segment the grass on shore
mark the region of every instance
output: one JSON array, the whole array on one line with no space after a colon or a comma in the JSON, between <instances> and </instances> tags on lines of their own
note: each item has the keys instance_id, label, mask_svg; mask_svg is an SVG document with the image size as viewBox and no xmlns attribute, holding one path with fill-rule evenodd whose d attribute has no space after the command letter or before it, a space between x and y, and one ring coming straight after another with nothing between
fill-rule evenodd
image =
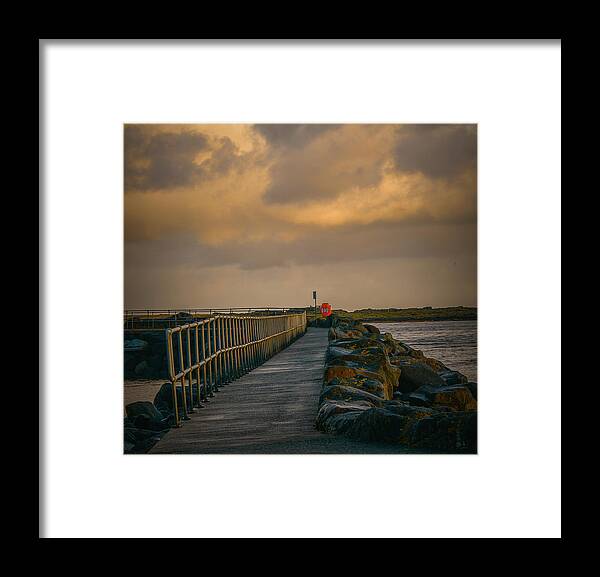
<instances>
[{"instance_id":1,"label":"grass on shore","mask_svg":"<svg viewBox=\"0 0 600 577\"><path fill-rule=\"evenodd\" d=\"M340 317L354 320L388 322L428 321L473 320L477 319L477 307L460 307L433 308L431 307L399 309L394 308L382 309L362 309L348 312L342 309L334 309L333 313ZM315 318L314 308L307 308L307 316L309 320ZM318 318L322 315L317 314Z\"/></svg>"}]
</instances>

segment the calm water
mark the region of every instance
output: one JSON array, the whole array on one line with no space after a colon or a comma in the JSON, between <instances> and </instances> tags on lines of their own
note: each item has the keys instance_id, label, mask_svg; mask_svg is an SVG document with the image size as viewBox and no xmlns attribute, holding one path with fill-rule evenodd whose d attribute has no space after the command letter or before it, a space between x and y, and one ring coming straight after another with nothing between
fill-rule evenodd
<instances>
[{"instance_id":1,"label":"calm water","mask_svg":"<svg viewBox=\"0 0 600 577\"><path fill-rule=\"evenodd\" d=\"M428 356L433 357L441 361L451 369L456 370L464 374L472 381L477 382L477 321L438 321L430 322L369 323L376 326L383 332L389 332L395 338L406 343L412 347L421 350Z\"/></svg>"}]
</instances>

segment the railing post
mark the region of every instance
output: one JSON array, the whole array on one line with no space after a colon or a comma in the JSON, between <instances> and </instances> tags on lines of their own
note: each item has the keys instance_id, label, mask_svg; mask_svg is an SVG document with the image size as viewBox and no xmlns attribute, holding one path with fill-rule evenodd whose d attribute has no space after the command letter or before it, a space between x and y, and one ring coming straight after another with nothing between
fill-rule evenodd
<instances>
[{"instance_id":1,"label":"railing post","mask_svg":"<svg viewBox=\"0 0 600 577\"><path fill-rule=\"evenodd\" d=\"M167 348L167 353L169 374L171 383L172 399L174 415L175 427L180 427L180 423L178 407L174 362L174 353L172 339L172 333L169 328L166 330Z\"/></svg>"},{"instance_id":2,"label":"railing post","mask_svg":"<svg viewBox=\"0 0 600 577\"><path fill-rule=\"evenodd\" d=\"M226 384L230 382L230 373L229 352L228 350L229 346L228 341L229 337L228 330L228 317L226 316L222 318L221 329L222 327L222 348L224 351L223 355L224 373L224 383Z\"/></svg>"},{"instance_id":3,"label":"railing post","mask_svg":"<svg viewBox=\"0 0 600 577\"><path fill-rule=\"evenodd\" d=\"M229 371L228 379L231 383L235 378L234 365L234 356L235 352L232 350L233 344L233 329L232 331L233 323L233 319L230 315L227 320L227 345L229 349L228 355Z\"/></svg>"},{"instance_id":4,"label":"railing post","mask_svg":"<svg viewBox=\"0 0 600 577\"><path fill-rule=\"evenodd\" d=\"M215 384L214 388L215 392L219 392L219 384L220 380L219 373L219 355L217 347L217 317L215 317L213 321L212 332L213 345L214 365L215 380L214 383Z\"/></svg>"},{"instance_id":5,"label":"railing post","mask_svg":"<svg viewBox=\"0 0 600 577\"><path fill-rule=\"evenodd\" d=\"M219 316L217 325L218 325L219 356L218 356L220 372L220 386L226 384L226 370L224 354L223 325L224 320L223 317Z\"/></svg>"},{"instance_id":6,"label":"railing post","mask_svg":"<svg viewBox=\"0 0 600 577\"><path fill-rule=\"evenodd\" d=\"M187 351L188 365L186 370L189 370L188 377L188 384L190 392L190 411L188 412L195 413L194 406L200 406L199 395L197 393L196 404L194 401L193 370L192 371L193 362L192 364L191 341L191 333L192 329L189 325L186 330L187 346Z\"/></svg>"},{"instance_id":7,"label":"railing post","mask_svg":"<svg viewBox=\"0 0 600 577\"><path fill-rule=\"evenodd\" d=\"M183 416L183 420L189 420L187 405L186 391L185 388L186 376L184 370L183 343L182 331L180 328L178 332L179 350L180 363L181 377L182 399Z\"/></svg>"},{"instance_id":8,"label":"railing post","mask_svg":"<svg viewBox=\"0 0 600 577\"><path fill-rule=\"evenodd\" d=\"M229 323L229 344L230 348L231 374L230 378L232 381L236 379L238 375L237 374L236 352L235 348L235 318L230 316Z\"/></svg>"},{"instance_id":9,"label":"railing post","mask_svg":"<svg viewBox=\"0 0 600 577\"><path fill-rule=\"evenodd\" d=\"M203 408L202 401L201 376L199 346L199 325L195 323L194 332L195 359L196 371L196 384L197 406L200 408Z\"/></svg>"},{"instance_id":10,"label":"railing post","mask_svg":"<svg viewBox=\"0 0 600 577\"><path fill-rule=\"evenodd\" d=\"M238 356L237 341L238 343L237 334L237 318L232 317L231 322L231 339L232 353L231 351L232 359L232 379L236 379L239 378L239 369Z\"/></svg>"},{"instance_id":11,"label":"railing post","mask_svg":"<svg viewBox=\"0 0 600 577\"><path fill-rule=\"evenodd\" d=\"M246 344L244 348L244 372L248 371L250 355L249 357L250 338L249 325L249 319L244 318L243 323L243 329L244 341Z\"/></svg>"},{"instance_id":12,"label":"railing post","mask_svg":"<svg viewBox=\"0 0 600 577\"><path fill-rule=\"evenodd\" d=\"M237 370L238 377L243 374L243 348L240 348L243 346L242 335L241 330L242 322L241 318L237 318L235 322L236 330L235 334L236 336L235 340L236 344Z\"/></svg>"},{"instance_id":13,"label":"railing post","mask_svg":"<svg viewBox=\"0 0 600 577\"><path fill-rule=\"evenodd\" d=\"M204 332L205 326L203 323L199 328L201 332L201 339L200 343L202 354L202 377L203 381L202 394L202 399L205 403L208 399L207 380L206 353L205 348L205 336ZM200 371L197 375L200 376ZM198 360L200 363L200 358Z\"/></svg>"},{"instance_id":14,"label":"railing post","mask_svg":"<svg viewBox=\"0 0 600 577\"><path fill-rule=\"evenodd\" d=\"M208 370L209 396L210 398L214 397L213 374L213 361L212 357L211 334L211 325L212 321L209 316L208 324L207 322L206 330L207 350L209 359L207 368Z\"/></svg>"}]
</instances>

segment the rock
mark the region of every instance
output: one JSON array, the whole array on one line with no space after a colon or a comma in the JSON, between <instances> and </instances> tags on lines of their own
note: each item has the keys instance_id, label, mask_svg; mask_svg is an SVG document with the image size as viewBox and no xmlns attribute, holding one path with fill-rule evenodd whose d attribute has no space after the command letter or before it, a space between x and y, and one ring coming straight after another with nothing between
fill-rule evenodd
<instances>
[{"instance_id":1,"label":"rock","mask_svg":"<svg viewBox=\"0 0 600 577\"><path fill-rule=\"evenodd\" d=\"M341 346L337 346L337 340L328 347L326 355L326 362L334 362L339 359L341 360L354 361L360 363L376 365L387 362L385 349L375 343L370 344L360 349L354 349L343 346L341 342Z\"/></svg>"},{"instance_id":2,"label":"rock","mask_svg":"<svg viewBox=\"0 0 600 577\"><path fill-rule=\"evenodd\" d=\"M124 340L124 350L127 352L139 351L143 350L148 347L148 342L144 340L140 339L132 339L128 340Z\"/></svg>"},{"instance_id":3,"label":"rock","mask_svg":"<svg viewBox=\"0 0 600 577\"><path fill-rule=\"evenodd\" d=\"M134 428L140 430L155 432L160 432L169 429L174 423L174 419L164 416L151 402L145 401L139 401L127 405L126 410L127 416L124 423L125 428Z\"/></svg>"},{"instance_id":4,"label":"rock","mask_svg":"<svg viewBox=\"0 0 600 577\"><path fill-rule=\"evenodd\" d=\"M432 369L427 365L423 363L412 360L410 361L401 361L398 365L401 369L398 388L401 392L412 392L425 385L440 387L446 384L444 380Z\"/></svg>"},{"instance_id":5,"label":"rock","mask_svg":"<svg viewBox=\"0 0 600 577\"><path fill-rule=\"evenodd\" d=\"M409 350L408 354L413 358L421 361L425 359L425 355L424 354L421 350L415 349L406 345L404 346Z\"/></svg>"},{"instance_id":6,"label":"rock","mask_svg":"<svg viewBox=\"0 0 600 577\"><path fill-rule=\"evenodd\" d=\"M325 383L329 385L334 378L349 379L357 383L362 379L377 381L381 382L381 389L375 393L386 399L392 399L394 390L397 386L400 375L400 370L391 364L383 346L368 339L359 339L366 345L360 349L354 348L352 341L331 341L326 357ZM357 384L357 388L363 388Z\"/></svg>"},{"instance_id":7,"label":"rock","mask_svg":"<svg viewBox=\"0 0 600 577\"><path fill-rule=\"evenodd\" d=\"M424 386L409 395L409 402L414 405L418 405L420 399L424 399L423 405L435 407L444 406L456 411L473 411L477 410L477 401L466 386L458 385L440 387Z\"/></svg>"},{"instance_id":8,"label":"rock","mask_svg":"<svg viewBox=\"0 0 600 577\"><path fill-rule=\"evenodd\" d=\"M427 418L411 420L407 425L404 436L404 441L412 447L423 449L454 452L455 451L477 453L477 412L451 413L439 413Z\"/></svg>"},{"instance_id":9,"label":"rock","mask_svg":"<svg viewBox=\"0 0 600 577\"><path fill-rule=\"evenodd\" d=\"M168 417L157 420L152 419L144 414L140 414L135 418L134 423L135 428L158 432L162 431L167 430L171 427L173 423L172 417L170 414Z\"/></svg>"},{"instance_id":10,"label":"rock","mask_svg":"<svg viewBox=\"0 0 600 577\"><path fill-rule=\"evenodd\" d=\"M432 407L432 401L429 395L427 395L417 390L407 394L407 399L409 403L413 406L422 407Z\"/></svg>"},{"instance_id":11,"label":"rock","mask_svg":"<svg viewBox=\"0 0 600 577\"><path fill-rule=\"evenodd\" d=\"M322 403L319 408L316 421L316 428L324 433L344 434L357 416L362 412L369 409L371 405L367 402L361 401L352 402L338 401L328 401Z\"/></svg>"},{"instance_id":12,"label":"rock","mask_svg":"<svg viewBox=\"0 0 600 577\"><path fill-rule=\"evenodd\" d=\"M477 400L477 383L475 382L468 382L464 385L468 388L475 400Z\"/></svg>"},{"instance_id":13,"label":"rock","mask_svg":"<svg viewBox=\"0 0 600 577\"><path fill-rule=\"evenodd\" d=\"M464 375L457 371L445 370L438 373L441 378L445 381L447 385L453 385L464 384L468 383L468 378Z\"/></svg>"},{"instance_id":14,"label":"rock","mask_svg":"<svg viewBox=\"0 0 600 577\"><path fill-rule=\"evenodd\" d=\"M382 383L378 380L370 379L360 375L356 375L352 377L342 378L337 377L326 383L326 386L342 386L354 388L370 393L382 399L384 398L383 387Z\"/></svg>"},{"instance_id":15,"label":"rock","mask_svg":"<svg viewBox=\"0 0 600 577\"><path fill-rule=\"evenodd\" d=\"M163 339L152 342L150 348L150 354L153 356L162 356L166 359L166 350L165 343Z\"/></svg>"},{"instance_id":16,"label":"rock","mask_svg":"<svg viewBox=\"0 0 600 577\"><path fill-rule=\"evenodd\" d=\"M325 373L325 383L331 384L334 379L349 379L355 384L356 388L362 388L362 381L376 381L380 383L380 386L375 394L386 399L392 399L394 389L397 385L399 373L394 367L383 364L377 367L371 365L361 366L360 364L350 361L343 362L337 361L338 364L326 366Z\"/></svg>"},{"instance_id":17,"label":"rock","mask_svg":"<svg viewBox=\"0 0 600 577\"><path fill-rule=\"evenodd\" d=\"M134 371L136 375L140 377L147 378L152 375L152 371L146 359L136 364Z\"/></svg>"},{"instance_id":18,"label":"rock","mask_svg":"<svg viewBox=\"0 0 600 577\"><path fill-rule=\"evenodd\" d=\"M135 448L137 442L137 438L134 432L135 429L132 427L124 427L124 450L126 454L132 452Z\"/></svg>"},{"instance_id":19,"label":"rock","mask_svg":"<svg viewBox=\"0 0 600 577\"><path fill-rule=\"evenodd\" d=\"M166 357L162 353L154 355L148 359L148 363L153 372L160 372L164 368L166 375Z\"/></svg>"},{"instance_id":20,"label":"rock","mask_svg":"<svg viewBox=\"0 0 600 577\"><path fill-rule=\"evenodd\" d=\"M425 356L423 352L394 339L390 333L382 335L375 326L336 317L328 333L329 339L324 375L324 385L319 402L317 428L325 433L341 434L356 440L399 443L429 451L452 452L476 452L477 440L476 383L469 383L465 376L448 368L440 361Z\"/></svg>"},{"instance_id":21,"label":"rock","mask_svg":"<svg viewBox=\"0 0 600 577\"><path fill-rule=\"evenodd\" d=\"M442 377L441 373L447 372L452 373L448 367L438 360L433 358L423 356L423 357L418 360L426 364Z\"/></svg>"},{"instance_id":22,"label":"rock","mask_svg":"<svg viewBox=\"0 0 600 577\"><path fill-rule=\"evenodd\" d=\"M404 430L407 424L410 420L409 418L381 408L371 408L356 416L356 417L345 432L347 436L353 439L362 441L397 442L401 442L404 434Z\"/></svg>"},{"instance_id":23,"label":"rock","mask_svg":"<svg viewBox=\"0 0 600 577\"><path fill-rule=\"evenodd\" d=\"M154 404L163 416L168 415L173 413L173 405L172 386L170 382L168 382L163 384L157 393L154 399ZM181 386L180 385L176 387L178 411L181 414L183 410L183 398ZM186 386L186 401L188 409L192 406L190 388Z\"/></svg>"},{"instance_id":24,"label":"rock","mask_svg":"<svg viewBox=\"0 0 600 577\"><path fill-rule=\"evenodd\" d=\"M380 335L378 338L382 340L387 354L394 356L403 355L408 355L412 349L403 343L393 338L393 336L389 333L385 333L384 335Z\"/></svg>"},{"instance_id":25,"label":"rock","mask_svg":"<svg viewBox=\"0 0 600 577\"><path fill-rule=\"evenodd\" d=\"M136 428L124 428L124 451L127 453L145 453L157 442L161 439L161 435L155 432Z\"/></svg>"},{"instance_id":26,"label":"rock","mask_svg":"<svg viewBox=\"0 0 600 577\"><path fill-rule=\"evenodd\" d=\"M383 409L396 414L412 418L425 418L437 414L438 410L433 408L418 406L413 406L405 402L391 401L384 402Z\"/></svg>"},{"instance_id":27,"label":"rock","mask_svg":"<svg viewBox=\"0 0 600 577\"><path fill-rule=\"evenodd\" d=\"M332 326L331 315L330 317L326 317L324 318L320 317L309 320L306 325L310 327L327 328Z\"/></svg>"},{"instance_id":28,"label":"rock","mask_svg":"<svg viewBox=\"0 0 600 577\"><path fill-rule=\"evenodd\" d=\"M357 351L357 354L361 354L363 350L375 347L384 352L387 352L383 337L380 335L369 334L366 336L362 334L358 337L335 339L328 345L334 347Z\"/></svg>"},{"instance_id":29,"label":"rock","mask_svg":"<svg viewBox=\"0 0 600 577\"><path fill-rule=\"evenodd\" d=\"M349 338L359 338L363 336L363 331L362 331L348 327L332 327L328 333L329 340L333 340Z\"/></svg>"},{"instance_id":30,"label":"rock","mask_svg":"<svg viewBox=\"0 0 600 577\"><path fill-rule=\"evenodd\" d=\"M379 396L354 387L339 385L334 385L330 386L326 386L323 390L320 397L320 404L326 400L351 402L356 401L364 401L370 403L371 406L381 406L384 401Z\"/></svg>"},{"instance_id":31,"label":"rock","mask_svg":"<svg viewBox=\"0 0 600 577\"><path fill-rule=\"evenodd\" d=\"M153 420L159 421L163 419L163 416L158 410L154 404L148 401L139 401L132 403L128 404L125 408L126 414L129 419L133 419L140 415L144 415Z\"/></svg>"},{"instance_id":32,"label":"rock","mask_svg":"<svg viewBox=\"0 0 600 577\"><path fill-rule=\"evenodd\" d=\"M132 355L126 355L126 358L124 360L124 364L125 374L128 375L128 374L135 375L135 368L138 363L139 363L139 359Z\"/></svg>"}]
</instances>

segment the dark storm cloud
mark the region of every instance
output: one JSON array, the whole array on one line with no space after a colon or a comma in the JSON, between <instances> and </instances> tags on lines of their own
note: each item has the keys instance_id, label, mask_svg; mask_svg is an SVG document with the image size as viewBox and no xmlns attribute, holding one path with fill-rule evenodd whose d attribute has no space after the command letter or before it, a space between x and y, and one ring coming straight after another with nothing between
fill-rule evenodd
<instances>
[{"instance_id":1,"label":"dark storm cloud","mask_svg":"<svg viewBox=\"0 0 600 577\"><path fill-rule=\"evenodd\" d=\"M425 124L402 126L398 132L398 141L394 151L395 168L400 171L419 172L434 178L448 178L453 177L468 169L475 169L477 160L477 125L429 125Z\"/></svg>"},{"instance_id":2,"label":"dark storm cloud","mask_svg":"<svg viewBox=\"0 0 600 577\"><path fill-rule=\"evenodd\" d=\"M250 243L240 242L217 246L202 244L192 237L184 235L161 241L133 241L126 243L126 259L129 265L142 264L149 266L162 263L199 268L233 265L243 270L253 270L302 265L332 265L332 271L339 263L391 258L445 258L474 250L476 243L476 224L415 224L406 225L374 225L362 227L346 227L334 231L326 229L314 230L310 234L291 242L275 242L271 240Z\"/></svg>"},{"instance_id":3,"label":"dark storm cloud","mask_svg":"<svg viewBox=\"0 0 600 577\"><path fill-rule=\"evenodd\" d=\"M355 187L366 187L375 185L381 180L383 163L387 160L384 155L373 155L372 150L365 150L364 138L368 138L381 129L375 125L351 126L335 125L312 125L257 125L255 128L266 137L271 146L273 162L271 170L271 182L264 195L264 200L271 204L282 204L295 203L335 197L345 190Z\"/></svg>"},{"instance_id":4,"label":"dark storm cloud","mask_svg":"<svg viewBox=\"0 0 600 577\"><path fill-rule=\"evenodd\" d=\"M340 127L336 124L256 124L255 129L273 146L277 146L297 148L304 146L317 137L325 132Z\"/></svg>"},{"instance_id":5,"label":"dark storm cloud","mask_svg":"<svg viewBox=\"0 0 600 577\"><path fill-rule=\"evenodd\" d=\"M142 126L127 125L124 132L125 142L125 191L137 190L142 191L169 189L189 185L211 176L216 176L228 173L239 159L236 146L228 137L222 137L211 142L207 136L199 132L185 129L180 131L152 133ZM209 152L210 156L199 164L195 160L198 153Z\"/></svg>"}]
</instances>

